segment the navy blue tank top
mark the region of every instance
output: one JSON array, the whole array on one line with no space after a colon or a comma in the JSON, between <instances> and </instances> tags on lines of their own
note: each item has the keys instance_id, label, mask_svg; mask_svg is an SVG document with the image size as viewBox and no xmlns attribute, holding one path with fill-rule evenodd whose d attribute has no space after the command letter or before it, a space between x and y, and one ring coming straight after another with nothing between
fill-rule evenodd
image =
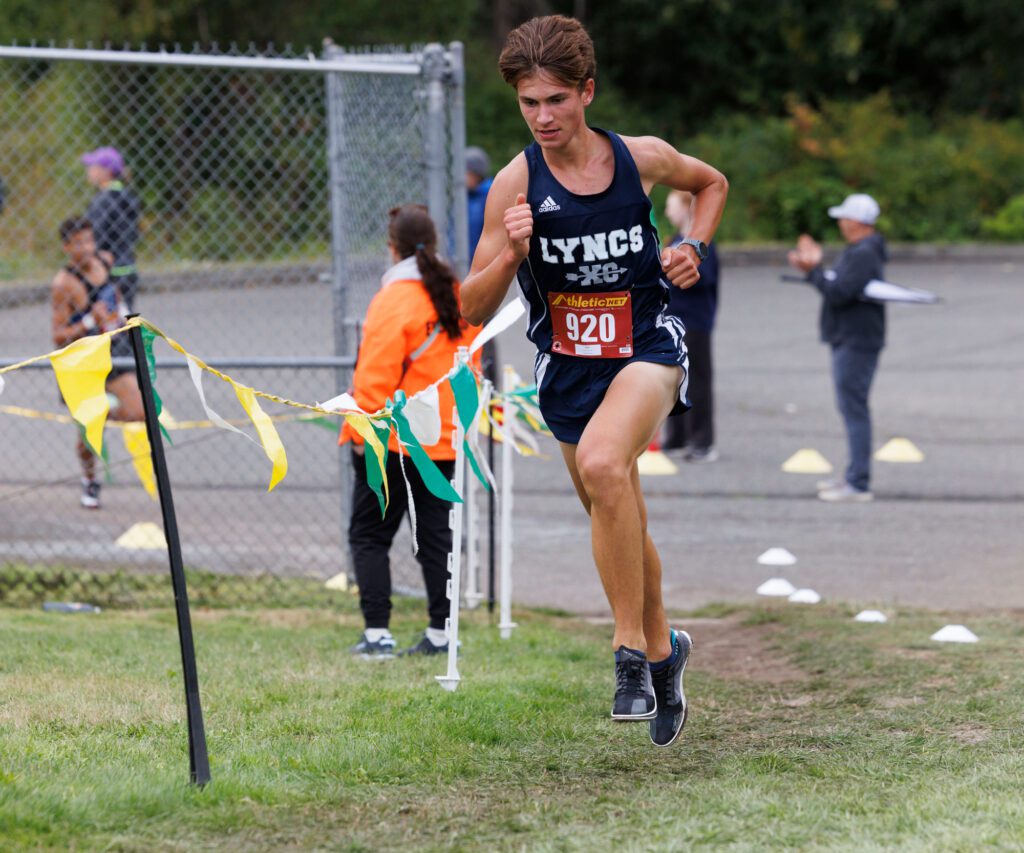
<instances>
[{"instance_id":1,"label":"navy blue tank top","mask_svg":"<svg viewBox=\"0 0 1024 853\"><path fill-rule=\"evenodd\" d=\"M641 353L657 334L657 320L668 300L669 284L663 280L658 235L651 218L652 205L643 188L638 169L625 143L613 132L591 128L609 138L614 152L614 176L607 190L589 196L570 193L553 176L536 141L524 150L529 170L528 199L534 218L529 254L518 269L517 278L529 309L528 338L543 352L551 352L552 332L548 293L603 293L629 291L631 296L634 352Z\"/></svg>"}]
</instances>

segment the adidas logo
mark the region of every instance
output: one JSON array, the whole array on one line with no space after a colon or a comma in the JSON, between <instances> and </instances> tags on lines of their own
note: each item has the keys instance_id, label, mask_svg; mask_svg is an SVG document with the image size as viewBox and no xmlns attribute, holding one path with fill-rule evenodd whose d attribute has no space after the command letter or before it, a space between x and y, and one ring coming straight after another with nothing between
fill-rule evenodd
<instances>
[{"instance_id":1,"label":"adidas logo","mask_svg":"<svg viewBox=\"0 0 1024 853\"><path fill-rule=\"evenodd\" d=\"M560 205L555 202L551 196L547 196L543 202L540 205L538 209L538 213L546 213L560 210Z\"/></svg>"}]
</instances>

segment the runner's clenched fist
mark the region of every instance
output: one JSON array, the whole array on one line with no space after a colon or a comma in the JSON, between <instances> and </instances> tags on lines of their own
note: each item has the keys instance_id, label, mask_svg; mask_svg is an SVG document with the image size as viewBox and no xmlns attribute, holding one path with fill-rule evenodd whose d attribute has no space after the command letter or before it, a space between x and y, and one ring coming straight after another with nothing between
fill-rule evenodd
<instances>
[{"instance_id":1,"label":"runner's clenched fist","mask_svg":"<svg viewBox=\"0 0 1024 853\"><path fill-rule=\"evenodd\" d=\"M510 248L517 258L521 259L526 258L529 252L529 243L533 230L533 219L532 210L523 193L519 193L516 197L516 204L505 211L504 222Z\"/></svg>"},{"instance_id":2,"label":"runner's clenched fist","mask_svg":"<svg viewBox=\"0 0 1024 853\"><path fill-rule=\"evenodd\" d=\"M661 254L661 263L665 275L671 283L683 289L690 287L699 281L698 262L694 251L688 245L681 248L665 248Z\"/></svg>"}]
</instances>

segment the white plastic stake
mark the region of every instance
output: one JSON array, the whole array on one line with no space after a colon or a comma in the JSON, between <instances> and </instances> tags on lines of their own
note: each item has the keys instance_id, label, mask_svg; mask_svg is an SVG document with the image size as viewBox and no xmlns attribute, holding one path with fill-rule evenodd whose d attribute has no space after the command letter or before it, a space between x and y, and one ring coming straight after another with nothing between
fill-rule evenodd
<instances>
[{"instance_id":1,"label":"white plastic stake","mask_svg":"<svg viewBox=\"0 0 1024 853\"><path fill-rule=\"evenodd\" d=\"M461 679L457 669L461 575L462 537L465 503L454 503L451 516L452 540L452 550L449 555L448 565L450 576L448 583L448 595L450 602L450 613L446 623L446 631L448 643L447 670L445 676L434 676L445 690L455 691ZM456 452L454 477L452 484L455 490L460 496L464 496L465 472L466 462L464 448L463 433L457 407L453 407L453 419L454 427L452 441ZM469 355L467 347L459 347L455 362L455 366L468 362Z\"/></svg>"},{"instance_id":2,"label":"white plastic stake","mask_svg":"<svg viewBox=\"0 0 1024 853\"><path fill-rule=\"evenodd\" d=\"M503 391L505 395L503 424L505 437L502 445L500 519L501 528L500 537L501 546L500 563L500 614L499 631L502 639L509 639L516 625L511 618L512 580L512 534L514 437L509 423L516 415L508 400L515 386L516 376L514 369L506 364L503 373Z\"/></svg>"}]
</instances>

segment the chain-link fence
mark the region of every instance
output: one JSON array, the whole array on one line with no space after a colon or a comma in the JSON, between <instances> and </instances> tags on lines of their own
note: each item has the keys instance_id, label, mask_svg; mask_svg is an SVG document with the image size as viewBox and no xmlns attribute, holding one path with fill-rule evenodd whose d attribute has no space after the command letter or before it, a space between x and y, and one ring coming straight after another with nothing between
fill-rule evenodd
<instances>
[{"instance_id":1,"label":"chain-link fence","mask_svg":"<svg viewBox=\"0 0 1024 853\"><path fill-rule=\"evenodd\" d=\"M403 52L396 49L353 51L328 46L321 56L57 49L0 47L0 180L5 188L0 218L0 358L5 363L51 350L50 280L65 261L57 228L66 217L85 214L101 189L88 185L82 153L108 145L117 149L127 165L121 184L105 191L137 197L140 215L134 258L115 258L115 271L138 277L135 309L195 353L247 384L307 403L327 399L347 387L358 343L358 325L386 267L386 212L398 203L427 202L460 272L466 268L461 45ZM270 465L258 447L236 435L190 423L205 418L182 361L162 350L159 390L175 423L168 455L187 566L206 577L245 576L258 591L260 578L325 579L348 569L344 530L350 485L347 457L325 424L294 419L294 410L269 406L289 456L289 475L272 495L265 494ZM120 571L129 592L146 571L164 572L166 556L145 537L160 522L158 508L139 485L117 425L109 426L101 511L82 511L75 434L47 369L8 373L0 407L0 573L14 578L23 598L37 597L68 573L88 571L98 587ZM421 581L407 541L398 541L393 556L397 584L416 589ZM225 417L244 417L229 387L207 381L208 401Z\"/></svg>"}]
</instances>

